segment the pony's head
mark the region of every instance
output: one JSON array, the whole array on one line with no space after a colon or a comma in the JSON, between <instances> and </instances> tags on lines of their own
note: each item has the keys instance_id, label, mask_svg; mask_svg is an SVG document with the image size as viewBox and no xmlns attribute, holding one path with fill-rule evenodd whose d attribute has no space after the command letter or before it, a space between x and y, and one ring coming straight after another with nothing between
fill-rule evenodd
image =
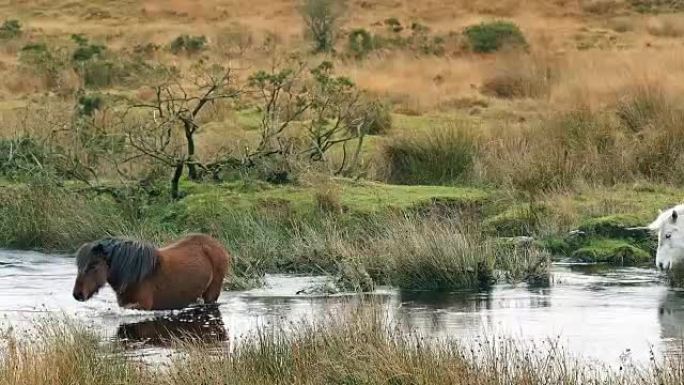
<instances>
[{"instance_id":1,"label":"pony's head","mask_svg":"<svg viewBox=\"0 0 684 385\"><path fill-rule=\"evenodd\" d=\"M76 253L76 261L78 272L73 291L74 298L79 301L86 301L96 294L105 283L109 283L117 293L121 293L130 285L140 281L146 277L156 268L158 259L155 247L149 244L137 241L112 238L105 238L100 240L83 244Z\"/></svg>"},{"instance_id":2,"label":"pony's head","mask_svg":"<svg viewBox=\"0 0 684 385\"><path fill-rule=\"evenodd\" d=\"M674 266L684 262L684 205L679 205L662 212L647 228L658 233L658 247L656 257L656 266L661 269L668 270Z\"/></svg>"}]
</instances>

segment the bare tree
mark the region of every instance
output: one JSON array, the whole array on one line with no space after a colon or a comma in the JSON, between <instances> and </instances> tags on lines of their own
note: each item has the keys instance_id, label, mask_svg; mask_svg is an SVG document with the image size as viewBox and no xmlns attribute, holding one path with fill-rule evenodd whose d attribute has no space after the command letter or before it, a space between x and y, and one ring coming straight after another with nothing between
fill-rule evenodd
<instances>
[{"instance_id":1,"label":"bare tree","mask_svg":"<svg viewBox=\"0 0 684 385\"><path fill-rule=\"evenodd\" d=\"M283 139L283 135L286 129L296 121L302 119L304 115L311 105L307 97L307 91L303 78L306 68L305 63L298 61L283 68L278 68L278 63L274 63L270 72L262 71L257 72L249 78L249 83L261 101L260 140L256 148L247 152L246 157L250 161L256 158L261 158L276 154L284 155L290 152L289 147Z\"/></svg>"},{"instance_id":2,"label":"bare tree","mask_svg":"<svg viewBox=\"0 0 684 385\"><path fill-rule=\"evenodd\" d=\"M333 147L339 144L343 145L343 160L336 173L340 173L355 164L360 152L364 134L365 116L353 113L360 107L360 94L354 85L348 78L334 75L332 63L326 62L310 70L302 61L295 64L282 69L272 68L270 72L260 71L250 77L250 84L261 97L262 103L261 138L257 147L245 155L249 161L277 154L287 156L301 157L314 162L320 161L327 162L326 153ZM304 134L305 144L295 147L287 138L292 132ZM358 148L351 157L347 155L346 143L358 139Z\"/></svg>"},{"instance_id":3,"label":"bare tree","mask_svg":"<svg viewBox=\"0 0 684 385\"><path fill-rule=\"evenodd\" d=\"M193 180L199 179L197 153L195 137L201 127L199 116L206 106L219 100L232 99L239 97L242 91L237 86L233 69L213 65L210 69L199 68L195 71L199 72L191 81L191 85L185 84L185 79L180 76L171 76L161 84L153 87L154 95L152 102L135 104L134 108L151 110L154 122L158 128L164 127L163 131L180 127L186 142L186 152L183 163L188 166L188 177Z\"/></svg>"},{"instance_id":4,"label":"bare tree","mask_svg":"<svg viewBox=\"0 0 684 385\"><path fill-rule=\"evenodd\" d=\"M340 21L345 11L345 0L303 0L300 11L307 28L307 32L313 40L315 45L316 52L328 52L332 51L336 39Z\"/></svg>"}]
</instances>

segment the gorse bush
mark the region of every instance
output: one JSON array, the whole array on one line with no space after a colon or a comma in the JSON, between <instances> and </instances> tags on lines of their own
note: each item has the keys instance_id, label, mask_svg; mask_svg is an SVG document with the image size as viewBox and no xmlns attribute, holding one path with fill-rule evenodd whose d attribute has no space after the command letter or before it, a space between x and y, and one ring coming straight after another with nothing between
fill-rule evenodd
<instances>
[{"instance_id":1,"label":"gorse bush","mask_svg":"<svg viewBox=\"0 0 684 385\"><path fill-rule=\"evenodd\" d=\"M469 174L472 170L477 152L478 140L475 133L475 129L466 125L456 125L417 133L398 135L390 138L381 144L375 164L375 177L391 183L402 184L452 184L467 180Z\"/></svg>"},{"instance_id":2,"label":"gorse bush","mask_svg":"<svg viewBox=\"0 0 684 385\"><path fill-rule=\"evenodd\" d=\"M104 105L104 101L101 95L96 94L92 95L83 95L79 97L77 102L78 114L84 116L92 116L96 111L101 109Z\"/></svg>"},{"instance_id":3,"label":"gorse bush","mask_svg":"<svg viewBox=\"0 0 684 385\"><path fill-rule=\"evenodd\" d=\"M93 59L98 58L102 56L106 50L106 48L104 45L96 44L91 44L88 39L84 36L80 34L75 34L71 36L72 40L78 45L72 54L72 60L76 62L84 62Z\"/></svg>"},{"instance_id":4,"label":"gorse bush","mask_svg":"<svg viewBox=\"0 0 684 385\"><path fill-rule=\"evenodd\" d=\"M186 54L194 54L198 53L202 51L206 48L207 40L205 36L192 36L183 34L178 36L170 43L169 48L172 53L177 54L185 53Z\"/></svg>"},{"instance_id":5,"label":"gorse bush","mask_svg":"<svg viewBox=\"0 0 684 385\"><path fill-rule=\"evenodd\" d=\"M0 39L10 39L15 38L21 36L23 32L22 30L21 23L17 20L13 19L9 19L4 21L2 25L0 25Z\"/></svg>"},{"instance_id":6,"label":"gorse bush","mask_svg":"<svg viewBox=\"0 0 684 385\"><path fill-rule=\"evenodd\" d=\"M484 22L480 24L467 27L464 32L472 50L478 53L488 53L496 51L504 47L524 47L528 45L522 32L516 24L506 21L494 21L492 22Z\"/></svg>"}]
</instances>

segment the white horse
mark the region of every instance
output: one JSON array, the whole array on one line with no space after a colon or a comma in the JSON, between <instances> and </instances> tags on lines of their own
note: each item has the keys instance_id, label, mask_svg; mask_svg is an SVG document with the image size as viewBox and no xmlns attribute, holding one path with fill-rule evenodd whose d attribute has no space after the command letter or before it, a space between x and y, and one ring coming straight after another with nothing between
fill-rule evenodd
<instances>
[{"instance_id":1,"label":"white horse","mask_svg":"<svg viewBox=\"0 0 684 385\"><path fill-rule=\"evenodd\" d=\"M668 270L684 262L684 226L682 226L684 219L680 219L684 213L684 204L681 204L662 212L647 228L658 233L658 247L656 255L656 266L661 269Z\"/></svg>"}]
</instances>

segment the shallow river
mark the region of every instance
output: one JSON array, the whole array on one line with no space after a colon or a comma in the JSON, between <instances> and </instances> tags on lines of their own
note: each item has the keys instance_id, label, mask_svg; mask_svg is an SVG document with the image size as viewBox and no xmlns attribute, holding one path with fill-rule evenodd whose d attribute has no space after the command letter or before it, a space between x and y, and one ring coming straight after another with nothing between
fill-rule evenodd
<instances>
[{"instance_id":1,"label":"shallow river","mask_svg":"<svg viewBox=\"0 0 684 385\"><path fill-rule=\"evenodd\" d=\"M428 338L449 337L471 342L494 336L518 339L528 342L558 341L570 354L615 365L627 359L646 363L652 349L656 354L680 355L684 344L684 292L670 290L664 284L663 278L654 270L635 268L611 268L582 265L558 264L553 267L552 285L536 289L523 285L498 285L489 291L445 293L421 292L408 293L382 287L371 296L387 311L387 318L400 327L417 332ZM314 277L268 276L266 287L245 292L223 292L217 309L206 311L192 310L173 314L144 312L118 309L112 289L104 289L89 302L79 303L70 296L76 270L71 259L30 252L0 251L0 321L2 328L26 329L38 319L64 314L96 327L103 335L126 339L137 355L164 355L169 352L158 346L166 333L175 330L225 338L227 344L263 325L312 320L337 311L349 311L349 307L363 303L358 296L334 296L330 297L297 295L299 291L323 279Z\"/></svg>"}]
</instances>

